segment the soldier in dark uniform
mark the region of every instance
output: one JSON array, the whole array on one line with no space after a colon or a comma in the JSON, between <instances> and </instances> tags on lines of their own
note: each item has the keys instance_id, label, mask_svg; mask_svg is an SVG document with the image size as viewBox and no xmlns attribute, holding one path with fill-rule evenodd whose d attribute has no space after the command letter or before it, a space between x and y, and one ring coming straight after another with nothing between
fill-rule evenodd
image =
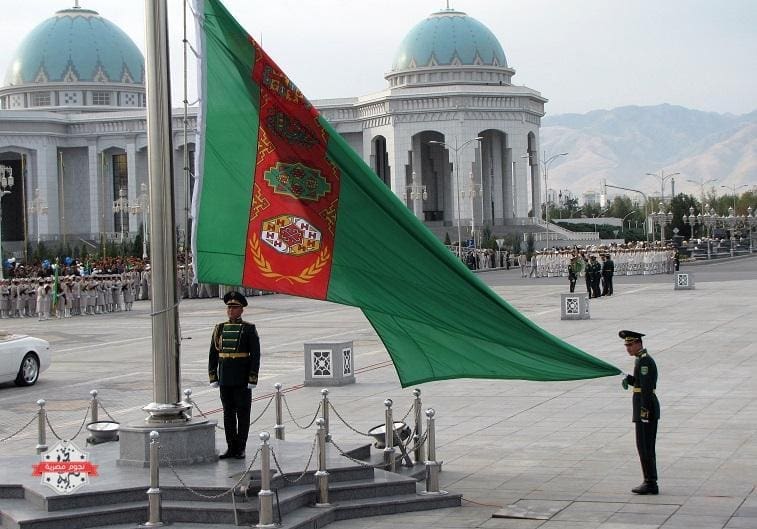
<instances>
[{"instance_id":1,"label":"soldier in dark uniform","mask_svg":"<svg viewBox=\"0 0 757 529\"><path fill-rule=\"evenodd\" d=\"M655 392L658 374L655 362L643 346L642 339L645 335L637 332L626 330L620 330L619 335L624 341L628 354L635 357L634 370L633 375L627 375L622 382L623 389L633 388L632 400L633 410L633 420L636 432L636 443L644 478L644 482L639 486L632 489L633 493L645 495L650 494L657 495L659 491L657 482L656 453L655 445L658 421L660 417L660 406Z\"/></svg>"},{"instance_id":2,"label":"soldier in dark uniform","mask_svg":"<svg viewBox=\"0 0 757 529\"><path fill-rule=\"evenodd\" d=\"M225 434L228 448L219 458L223 459L230 458L243 459L250 425L252 391L257 385L260 360L260 344L255 325L242 320L241 316L248 302L240 292L230 291L222 298L227 308L228 321L216 325L213 331L209 354L209 378L211 387L220 387L220 396L223 408Z\"/></svg>"},{"instance_id":3,"label":"soldier in dark uniform","mask_svg":"<svg viewBox=\"0 0 757 529\"><path fill-rule=\"evenodd\" d=\"M614 265L609 253L603 256L603 261L601 270L602 280L602 296L609 296L613 294L613 287Z\"/></svg>"},{"instance_id":4,"label":"soldier in dark uniform","mask_svg":"<svg viewBox=\"0 0 757 529\"><path fill-rule=\"evenodd\" d=\"M590 297L597 298L601 296L600 288L601 270L601 265L597 261L596 255L591 255L589 264L587 267L587 272L590 276L591 293Z\"/></svg>"}]
</instances>

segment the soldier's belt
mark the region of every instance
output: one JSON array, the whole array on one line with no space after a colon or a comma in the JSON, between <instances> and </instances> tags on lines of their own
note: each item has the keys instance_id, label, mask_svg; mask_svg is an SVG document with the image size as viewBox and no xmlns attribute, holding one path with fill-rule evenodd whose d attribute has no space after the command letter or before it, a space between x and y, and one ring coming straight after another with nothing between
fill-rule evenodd
<instances>
[{"instance_id":1,"label":"soldier's belt","mask_svg":"<svg viewBox=\"0 0 757 529\"><path fill-rule=\"evenodd\" d=\"M633 390L634 393L641 393L642 391L642 389L638 387L634 387ZM656 393L656 390L652 390L652 393Z\"/></svg>"},{"instance_id":2,"label":"soldier's belt","mask_svg":"<svg viewBox=\"0 0 757 529\"><path fill-rule=\"evenodd\" d=\"M244 358L249 356L249 353L237 352L233 352L235 353L219 353L219 357L222 358Z\"/></svg>"}]
</instances>

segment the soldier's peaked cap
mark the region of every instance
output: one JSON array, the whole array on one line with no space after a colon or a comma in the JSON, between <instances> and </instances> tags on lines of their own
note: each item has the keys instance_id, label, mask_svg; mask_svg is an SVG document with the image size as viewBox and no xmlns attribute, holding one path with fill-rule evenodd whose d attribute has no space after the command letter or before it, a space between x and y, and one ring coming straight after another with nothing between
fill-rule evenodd
<instances>
[{"instance_id":1,"label":"soldier's peaked cap","mask_svg":"<svg viewBox=\"0 0 757 529\"><path fill-rule=\"evenodd\" d=\"M223 300L226 306L236 306L247 307L248 303L245 296L240 293L236 291L230 291L224 295Z\"/></svg>"},{"instance_id":2,"label":"soldier's peaked cap","mask_svg":"<svg viewBox=\"0 0 757 529\"><path fill-rule=\"evenodd\" d=\"M626 330L622 330L618 333L620 338L624 340L626 344L632 343L640 340L646 334L639 333L634 331Z\"/></svg>"}]
</instances>

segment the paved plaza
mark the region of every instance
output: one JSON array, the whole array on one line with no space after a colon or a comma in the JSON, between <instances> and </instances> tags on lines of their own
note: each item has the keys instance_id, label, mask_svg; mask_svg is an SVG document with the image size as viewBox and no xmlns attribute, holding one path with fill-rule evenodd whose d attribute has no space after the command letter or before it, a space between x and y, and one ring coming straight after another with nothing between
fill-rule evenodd
<instances>
[{"instance_id":1,"label":"paved plaza","mask_svg":"<svg viewBox=\"0 0 757 529\"><path fill-rule=\"evenodd\" d=\"M520 311L548 331L628 372L633 364L616 333L623 328L646 333L645 344L659 367L658 395L662 406L658 442L659 496L635 496L629 490L642 481L631 420L631 395L620 387L621 376L570 382L535 382L499 380L452 380L421 385L423 405L437 410L437 456L443 461L442 488L464 494L463 507L331 523L334 529L428 528L609 529L757 528L757 346L754 338L757 325L757 259L750 258L684 268L696 275L696 290L673 290L673 276L636 276L616 278L614 296L590 301L590 320L560 320L559 294L567 292L567 278L521 279L519 270L487 272L479 276ZM81 424L91 388L99 391L105 410L121 423L137 423L144 417L141 407L152 401L150 306L138 301L133 312L39 322L34 319L0 320L0 328L46 338L54 345L54 364L31 389L0 385L0 438L7 437L30 420L39 398L47 399L51 423L62 436L74 434ZM304 387L304 342L354 340L357 384L329 389L332 404L353 428L363 432L383 422L384 398L394 399L395 417L405 415L412 402L412 388L402 389L384 348L358 309L279 295L252 298L244 318L257 324L264 352L252 418L263 412L277 381L284 385L288 407L303 427L312 419L321 396L319 387ZM182 344L182 387L192 388L197 405L213 419L220 419L218 391L207 387L207 353L211 326L225 315L219 300L185 300L180 304ZM0 445L4 455L34 454L35 431L32 427ZM336 443L366 441L332 414L331 431ZM303 430L287 418L286 439L311 441L315 430ZM261 430L273 431L274 418L272 405L252 427L251 440ZM217 431L217 447L224 447L223 432ZM91 447L92 460L96 460L98 447ZM210 527L176 524L172 527Z\"/></svg>"}]
</instances>

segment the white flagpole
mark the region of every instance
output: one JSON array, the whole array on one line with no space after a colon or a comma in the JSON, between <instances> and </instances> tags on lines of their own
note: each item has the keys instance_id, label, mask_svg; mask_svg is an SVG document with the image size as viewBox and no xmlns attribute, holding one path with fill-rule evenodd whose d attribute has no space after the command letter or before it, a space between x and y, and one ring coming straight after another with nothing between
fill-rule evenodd
<instances>
[{"instance_id":1,"label":"white flagpole","mask_svg":"<svg viewBox=\"0 0 757 529\"><path fill-rule=\"evenodd\" d=\"M175 218L171 130L170 75L166 0L146 0L146 71L148 150L150 209L150 237L152 244L151 266L152 270L152 336L153 358L153 402L143 409L150 413L149 422L171 422L184 419L185 406L180 403L180 339L178 323L178 301L176 287Z\"/></svg>"}]
</instances>

